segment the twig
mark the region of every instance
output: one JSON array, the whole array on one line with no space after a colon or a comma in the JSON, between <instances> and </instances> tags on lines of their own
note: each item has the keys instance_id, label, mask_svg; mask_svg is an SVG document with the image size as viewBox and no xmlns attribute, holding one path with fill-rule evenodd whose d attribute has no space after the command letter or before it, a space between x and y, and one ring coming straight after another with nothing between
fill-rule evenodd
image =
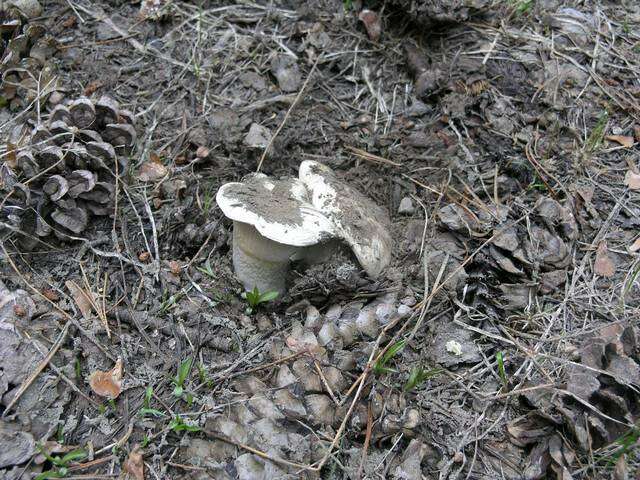
<instances>
[{"instance_id":1,"label":"twig","mask_svg":"<svg viewBox=\"0 0 640 480\"><path fill-rule=\"evenodd\" d=\"M362 159L376 163L380 163L395 166L400 166L403 164L396 162L392 161L374 154L370 153L366 151L349 145L345 145L344 149L345 148L351 152L355 155Z\"/></svg>"},{"instance_id":2,"label":"twig","mask_svg":"<svg viewBox=\"0 0 640 480\"><path fill-rule=\"evenodd\" d=\"M373 421L373 416L372 411L371 402L369 402L367 412L367 423L365 439L362 451L361 461L357 472L356 479L359 480L363 477L362 476L369 446L372 433Z\"/></svg>"},{"instance_id":3,"label":"twig","mask_svg":"<svg viewBox=\"0 0 640 480\"><path fill-rule=\"evenodd\" d=\"M313 363L316 370L324 386L334 403L339 406L341 404L340 403L335 396L333 391L327 381L317 361L317 360L314 359Z\"/></svg>"}]
</instances>

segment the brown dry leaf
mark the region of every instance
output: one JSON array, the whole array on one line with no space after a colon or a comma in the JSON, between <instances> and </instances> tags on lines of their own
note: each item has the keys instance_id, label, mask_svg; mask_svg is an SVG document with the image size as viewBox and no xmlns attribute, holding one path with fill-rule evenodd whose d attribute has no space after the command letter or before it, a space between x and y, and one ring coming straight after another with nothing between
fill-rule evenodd
<instances>
[{"instance_id":1,"label":"brown dry leaf","mask_svg":"<svg viewBox=\"0 0 640 480\"><path fill-rule=\"evenodd\" d=\"M123 371L122 360L119 358L112 369L108 371L94 371L89 378L89 383L91 388L97 395L111 399L117 398L121 392L121 388Z\"/></svg>"},{"instance_id":2,"label":"brown dry leaf","mask_svg":"<svg viewBox=\"0 0 640 480\"><path fill-rule=\"evenodd\" d=\"M614 135L609 135L605 137L607 140L615 142L621 145L626 148L629 148L633 146L635 142L634 143L634 139L632 136Z\"/></svg>"},{"instance_id":3,"label":"brown dry leaf","mask_svg":"<svg viewBox=\"0 0 640 480\"><path fill-rule=\"evenodd\" d=\"M632 190L640 190L640 174L635 172L631 170L628 170L625 176L624 180L624 184Z\"/></svg>"},{"instance_id":4,"label":"brown dry leaf","mask_svg":"<svg viewBox=\"0 0 640 480\"><path fill-rule=\"evenodd\" d=\"M84 94L85 96L89 96L92 94L101 87L103 86L103 83L99 80L94 80L87 85L84 90Z\"/></svg>"},{"instance_id":5,"label":"brown dry leaf","mask_svg":"<svg viewBox=\"0 0 640 480\"><path fill-rule=\"evenodd\" d=\"M150 153L150 160L146 162L140 167L139 174L139 180L145 182L158 180L167 175L168 171L167 167L163 165L159 156L154 153Z\"/></svg>"},{"instance_id":6,"label":"brown dry leaf","mask_svg":"<svg viewBox=\"0 0 640 480\"><path fill-rule=\"evenodd\" d=\"M139 253L138 257L141 262L148 262L151 257L151 256L150 252L146 251Z\"/></svg>"},{"instance_id":7,"label":"brown dry leaf","mask_svg":"<svg viewBox=\"0 0 640 480\"><path fill-rule=\"evenodd\" d=\"M634 253L638 251L640 251L640 238L639 236L628 248L629 252Z\"/></svg>"},{"instance_id":8,"label":"brown dry leaf","mask_svg":"<svg viewBox=\"0 0 640 480\"><path fill-rule=\"evenodd\" d=\"M637 142L640 142L640 125L634 125L634 137Z\"/></svg>"},{"instance_id":9,"label":"brown dry leaf","mask_svg":"<svg viewBox=\"0 0 640 480\"><path fill-rule=\"evenodd\" d=\"M92 303L91 299L87 293L82 289L72 280L67 280L65 284L75 302L79 309L85 320L91 318L92 307Z\"/></svg>"},{"instance_id":10,"label":"brown dry leaf","mask_svg":"<svg viewBox=\"0 0 640 480\"><path fill-rule=\"evenodd\" d=\"M142 452L140 446L136 444L133 448L126 460L124 464L124 471L130 475L133 479L138 480L144 480L144 464Z\"/></svg>"},{"instance_id":11,"label":"brown dry leaf","mask_svg":"<svg viewBox=\"0 0 640 480\"><path fill-rule=\"evenodd\" d=\"M610 255L609 256L607 245L605 241L602 241L599 245L596 252L596 256L594 265L594 269L595 273L601 276L606 277L612 277L615 272L615 265Z\"/></svg>"},{"instance_id":12,"label":"brown dry leaf","mask_svg":"<svg viewBox=\"0 0 640 480\"><path fill-rule=\"evenodd\" d=\"M368 36L373 42L377 42L379 39L382 31L380 19L377 13L371 10L363 9L360 13L358 18L363 22L367 31Z\"/></svg>"}]
</instances>

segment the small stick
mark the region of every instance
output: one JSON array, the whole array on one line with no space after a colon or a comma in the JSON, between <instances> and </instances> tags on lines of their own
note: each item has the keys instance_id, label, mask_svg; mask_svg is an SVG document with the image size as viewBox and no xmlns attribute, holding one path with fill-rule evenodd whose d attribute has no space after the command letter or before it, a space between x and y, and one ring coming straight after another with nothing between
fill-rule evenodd
<instances>
[{"instance_id":1,"label":"small stick","mask_svg":"<svg viewBox=\"0 0 640 480\"><path fill-rule=\"evenodd\" d=\"M336 405L340 406L340 403L335 396L324 375L317 361L317 360L314 359L313 363L315 368L318 373L323 384L328 393Z\"/></svg>"},{"instance_id":2,"label":"small stick","mask_svg":"<svg viewBox=\"0 0 640 480\"><path fill-rule=\"evenodd\" d=\"M98 459L84 463L79 464L68 467L68 471L73 471L82 470L88 468L94 467L110 461L117 458L115 455L108 455L108 456Z\"/></svg>"},{"instance_id":3,"label":"small stick","mask_svg":"<svg viewBox=\"0 0 640 480\"><path fill-rule=\"evenodd\" d=\"M377 163L381 163L390 165L395 166L400 166L403 164L396 162L392 161L380 156L370 153L366 151L349 145L345 145L344 149L345 148L360 158Z\"/></svg>"},{"instance_id":4,"label":"small stick","mask_svg":"<svg viewBox=\"0 0 640 480\"><path fill-rule=\"evenodd\" d=\"M291 113L297 104L301 97L314 73L321 56L318 56L315 61L310 72L300 90L296 96L293 102L287 111L284 118L282 122L273 135L269 141L261 157L257 167L256 172L259 172L266 157L275 139L278 135L286 123Z\"/></svg>"},{"instance_id":5,"label":"small stick","mask_svg":"<svg viewBox=\"0 0 640 480\"><path fill-rule=\"evenodd\" d=\"M356 477L357 480L361 480L366 459L372 433L373 421L373 417L371 405L369 401L368 408L367 423L365 440L364 442L362 455L360 463Z\"/></svg>"}]
</instances>

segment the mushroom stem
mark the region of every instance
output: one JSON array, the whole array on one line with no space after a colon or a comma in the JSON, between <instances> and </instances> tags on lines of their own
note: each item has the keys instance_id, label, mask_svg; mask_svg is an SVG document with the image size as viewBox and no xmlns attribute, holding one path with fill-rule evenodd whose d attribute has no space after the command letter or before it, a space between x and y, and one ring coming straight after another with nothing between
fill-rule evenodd
<instances>
[{"instance_id":1,"label":"mushroom stem","mask_svg":"<svg viewBox=\"0 0 640 480\"><path fill-rule=\"evenodd\" d=\"M289 270L291 256L297 251L299 247L294 247L273 241L263 236L252 226L244 222L234 221L233 244L233 263L237 278L242 282L246 290L251 290L255 287L262 293L270 291L277 291L281 296L285 291L286 276Z\"/></svg>"}]
</instances>

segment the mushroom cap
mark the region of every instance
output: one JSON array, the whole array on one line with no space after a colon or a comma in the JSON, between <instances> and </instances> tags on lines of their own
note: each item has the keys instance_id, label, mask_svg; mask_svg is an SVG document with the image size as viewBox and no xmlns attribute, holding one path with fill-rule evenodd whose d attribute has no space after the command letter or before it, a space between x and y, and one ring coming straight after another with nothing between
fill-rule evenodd
<instances>
[{"instance_id":1,"label":"mushroom cap","mask_svg":"<svg viewBox=\"0 0 640 480\"><path fill-rule=\"evenodd\" d=\"M273 179L261 174L252 174L244 179L243 183L237 182L225 184L217 191L216 202L226 216L232 220L252 225L260 234L269 239L287 245L299 247L314 245L336 236L334 227L331 221L310 203L306 187L297 179Z\"/></svg>"},{"instance_id":2,"label":"mushroom cap","mask_svg":"<svg viewBox=\"0 0 640 480\"><path fill-rule=\"evenodd\" d=\"M306 186L310 192L312 205L321 212L333 222L337 235L349 244L358 260L369 276L376 278L390 262L392 251L392 240L388 227L390 222L387 212L363 194L337 177L330 168L318 162L312 161L302 161L299 170L299 177Z\"/></svg>"}]
</instances>

